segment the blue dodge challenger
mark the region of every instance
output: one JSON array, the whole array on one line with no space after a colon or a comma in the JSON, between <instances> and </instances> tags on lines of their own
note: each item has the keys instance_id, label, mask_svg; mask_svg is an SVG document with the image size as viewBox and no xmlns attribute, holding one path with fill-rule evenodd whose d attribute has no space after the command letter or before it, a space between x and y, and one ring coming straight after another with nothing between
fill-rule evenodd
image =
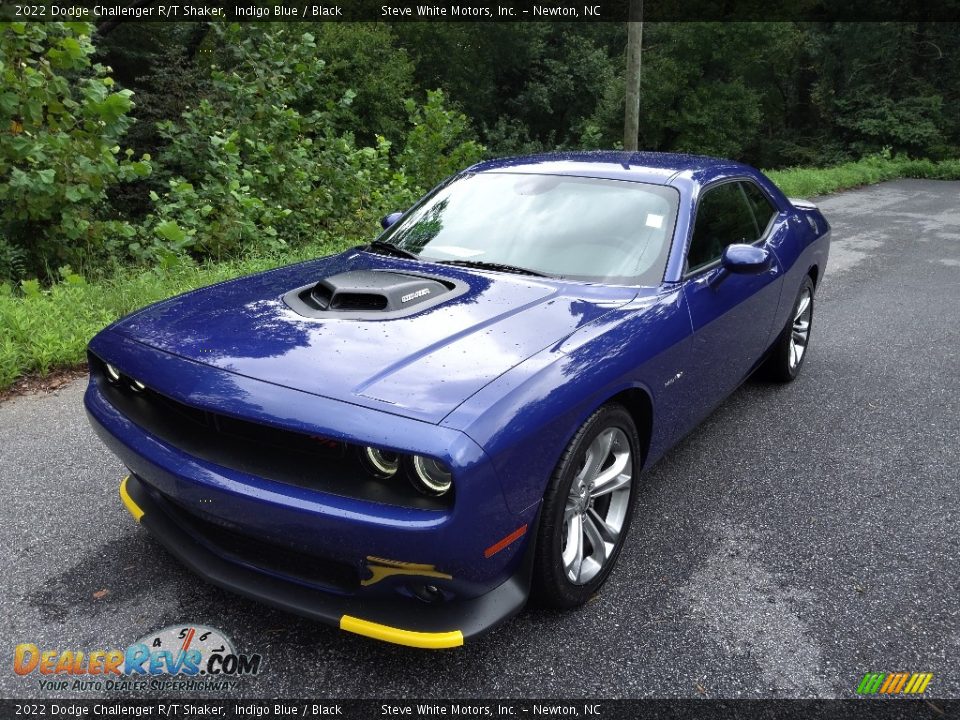
<instances>
[{"instance_id":1,"label":"blue dodge challenger","mask_svg":"<svg viewBox=\"0 0 960 720\"><path fill-rule=\"evenodd\" d=\"M814 204L785 197L761 172L736 162L685 155L602 152L539 155L480 163L449 179L407 211L385 217L379 239L343 253L203 288L143 309L102 330L89 344L90 383L84 401L95 431L130 470L119 491L127 510L173 554L212 584L380 640L426 648L452 647L495 627L520 610L530 597L548 606L573 609L596 593L614 568L628 531L642 473L757 369L783 383L798 376L808 352L816 289L828 259L830 227Z\"/></svg>"}]
</instances>

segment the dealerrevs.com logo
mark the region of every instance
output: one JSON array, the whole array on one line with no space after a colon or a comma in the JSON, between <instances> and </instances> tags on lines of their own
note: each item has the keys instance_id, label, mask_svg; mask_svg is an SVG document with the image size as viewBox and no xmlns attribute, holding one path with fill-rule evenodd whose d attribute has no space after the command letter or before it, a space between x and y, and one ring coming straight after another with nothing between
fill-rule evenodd
<instances>
[{"instance_id":1,"label":"dealerrevs.com logo","mask_svg":"<svg viewBox=\"0 0 960 720\"><path fill-rule=\"evenodd\" d=\"M239 677L258 675L262 664L261 654L239 654L230 639L216 628L193 624L172 626L148 634L124 649L100 649L88 650L52 648L41 648L33 643L21 643L15 647L13 669L20 676L36 676L41 689L55 691L161 690L232 691L239 687Z\"/></svg>"}]
</instances>

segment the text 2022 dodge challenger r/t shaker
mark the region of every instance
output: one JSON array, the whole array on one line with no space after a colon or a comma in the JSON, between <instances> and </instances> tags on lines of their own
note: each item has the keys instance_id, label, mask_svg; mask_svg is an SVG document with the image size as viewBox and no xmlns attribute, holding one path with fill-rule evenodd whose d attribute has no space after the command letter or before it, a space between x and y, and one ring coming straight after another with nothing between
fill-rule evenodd
<instances>
[{"instance_id":1,"label":"text 2022 dodge challenger r/t shaker","mask_svg":"<svg viewBox=\"0 0 960 720\"><path fill-rule=\"evenodd\" d=\"M384 217L385 232L368 246L188 292L129 315L99 333L89 344L90 382L84 401L93 427L130 470L119 489L124 505L168 550L201 576L235 592L381 640L428 648L453 647L496 626L520 610L531 595L549 606L572 608L585 602L607 579L625 541L642 472L760 367L777 381L790 381L801 371L811 335L815 289L828 261L829 225L813 204L787 199L764 175L740 163L685 155L602 152L540 155L479 163L443 183L406 212Z\"/></svg>"}]
</instances>

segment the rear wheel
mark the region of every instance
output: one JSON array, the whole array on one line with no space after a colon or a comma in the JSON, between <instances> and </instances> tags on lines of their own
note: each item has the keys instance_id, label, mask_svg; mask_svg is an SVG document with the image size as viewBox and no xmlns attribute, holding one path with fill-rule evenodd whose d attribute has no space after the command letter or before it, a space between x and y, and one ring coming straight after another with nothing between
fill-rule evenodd
<instances>
[{"instance_id":1,"label":"rear wheel","mask_svg":"<svg viewBox=\"0 0 960 720\"><path fill-rule=\"evenodd\" d=\"M775 343L766 367L768 374L773 380L786 383L795 379L799 374L806 356L812 327L814 304L814 288L812 280L807 275L802 283L790 316L786 325Z\"/></svg>"},{"instance_id":2,"label":"rear wheel","mask_svg":"<svg viewBox=\"0 0 960 720\"><path fill-rule=\"evenodd\" d=\"M639 439L632 418L621 405L611 404L602 407L587 420L571 441L554 473L544 499L534 567L533 597L544 605L561 608L572 608L583 604L598 591L615 565L629 528L640 465Z\"/></svg>"}]
</instances>

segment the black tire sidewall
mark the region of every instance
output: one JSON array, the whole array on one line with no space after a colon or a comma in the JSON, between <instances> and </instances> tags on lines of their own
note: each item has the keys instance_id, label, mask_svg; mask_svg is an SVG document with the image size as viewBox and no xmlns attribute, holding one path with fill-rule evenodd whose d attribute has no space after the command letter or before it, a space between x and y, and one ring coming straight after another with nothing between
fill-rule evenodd
<instances>
[{"instance_id":1,"label":"black tire sidewall","mask_svg":"<svg viewBox=\"0 0 960 720\"><path fill-rule=\"evenodd\" d=\"M585 421L568 445L551 478L543 501L534 566L532 597L538 604L558 608L572 608L582 605L600 589L617 563L632 521L641 465L640 442L636 427L628 411L620 404L608 404L599 409ZM596 436L609 427L617 427L624 431L630 445L633 473L628 508L618 543L611 556L597 576L584 585L574 585L565 575L562 561L563 513L569 491L579 468L579 460Z\"/></svg>"},{"instance_id":2,"label":"black tire sidewall","mask_svg":"<svg viewBox=\"0 0 960 720\"><path fill-rule=\"evenodd\" d=\"M798 291L785 326L777 342L775 351L771 358L770 374L774 380L782 382L789 382L795 379L800 373L809 352L809 346L812 339L815 311L815 288L810 277L806 275ZM795 367L791 367L790 358L790 348L794 318L805 289L809 289L811 301L810 330L807 341L807 346L799 362Z\"/></svg>"}]
</instances>

